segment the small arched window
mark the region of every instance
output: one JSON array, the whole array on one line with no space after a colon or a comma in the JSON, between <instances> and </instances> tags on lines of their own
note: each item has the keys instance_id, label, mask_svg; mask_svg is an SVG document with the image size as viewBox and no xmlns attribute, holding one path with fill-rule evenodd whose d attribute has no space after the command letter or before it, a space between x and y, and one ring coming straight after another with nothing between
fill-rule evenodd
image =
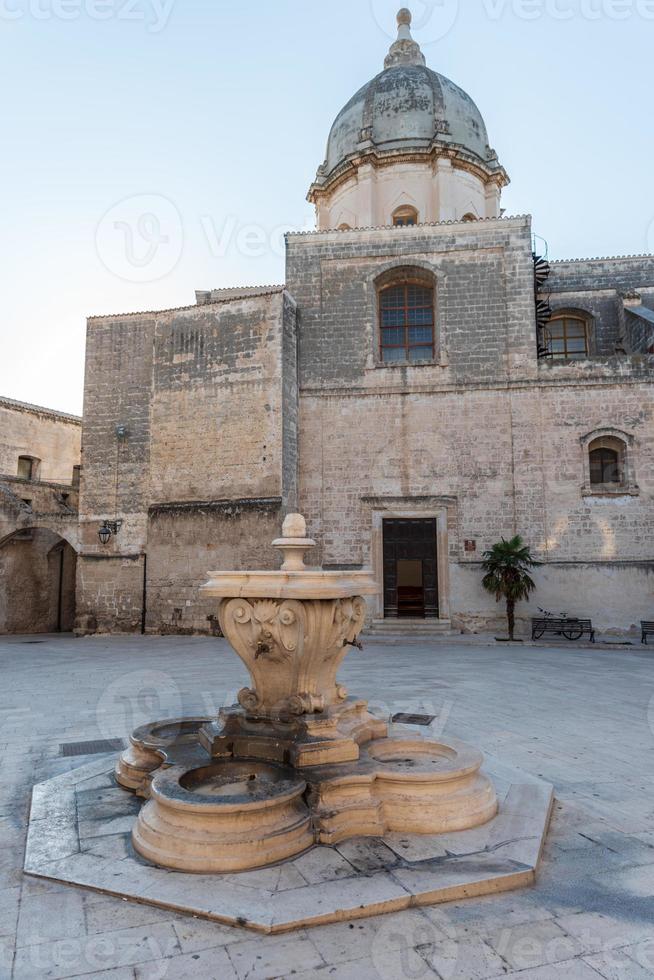
<instances>
[{"instance_id":1,"label":"small arched window","mask_svg":"<svg viewBox=\"0 0 654 980\"><path fill-rule=\"evenodd\" d=\"M392 221L394 226L413 226L418 224L418 211L414 208L410 206L404 206L399 208L392 214Z\"/></svg>"},{"instance_id":2,"label":"small arched window","mask_svg":"<svg viewBox=\"0 0 654 980\"><path fill-rule=\"evenodd\" d=\"M346 223L342 223L338 228L339 231L348 231L352 230L350 225Z\"/></svg>"},{"instance_id":3,"label":"small arched window","mask_svg":"<svg viewBox=\"0 0 654 980\"><path fill-rule=\"evenodd\" d=\"M589 354L589 318L582 313L571 312L555 313L545 329L546 356L553 360L567 360L586 359Z\"/></svg>"},{"instance_id":4,"label":"small arched window","mask_svg":"<svg viewBox=\"0 0 654 980\"><path fill-rule=\"evenodd\" d=\"M433 282L429 276L409 276L394 280L380 287L378 296L379 314L380 357L382 362L387 363L431 361L435 354L435 307Z\"/></svg>"},{"instance_id":5,"label":"small arched window","mask_svg":"<svg viewBox=\"0 0 654 980\"><path fill-rule=\"evenodd\" d=\"M584 463L584 481L582 492L584 496L603 496L628 495L635 496L640 494L634 471L634 454L636 444L633 435L611 428L590 433L581 439Z\"/></svg>"},{"instance_id":6,"label":"small arched window","mask_svg":"<svg viewBox=\"0 0 654 980\"><path fill-rule=\"evenodd\" d=\"M473 222L478 220L477 216L470 212L468 212L463 216L462 221L466 223Z\"/></svg>"}]
</instances>

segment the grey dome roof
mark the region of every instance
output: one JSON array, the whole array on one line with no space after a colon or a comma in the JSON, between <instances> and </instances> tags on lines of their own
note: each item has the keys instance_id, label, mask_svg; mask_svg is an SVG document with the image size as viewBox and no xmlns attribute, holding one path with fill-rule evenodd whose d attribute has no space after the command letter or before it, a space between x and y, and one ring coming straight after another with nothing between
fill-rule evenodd
<instances>
[{"instance_id":1,"label":"grey dome roof","mask_svg":"<svg viewBox=\"0 0 654 980\"><path fill-rule=\"evenodd\" d=\"M428 148L434 140L458 145L488 164L496 161L496 156L489 147L486 126L476 105L464 91L447 78L422 65L400 65L386 69L359 90L338 115L329 136L324 174L329 175L350 156L360 151L362 141L370 141L381 151Z\"/></svg>"},{"instance_id":2,"label":"grey dome roof","mask_svg":"<svg viewBox=\"0 0 654 980\"><path fill-rule=\"evenodd\" d=\"M435 143L448 145L481 163L489 170L502 170L496 155L489 147L486 126L476 105L466 93L446 77L428 68L423 54L410 32L411 12L404 7L398 14L398 39L391 47L382 72L359 90L338 115L330 133L325 162L319 170L316 186L323 185L351 158L372 151L378 154L406 151L429 150Z\"/></svg>"}]
</instances>

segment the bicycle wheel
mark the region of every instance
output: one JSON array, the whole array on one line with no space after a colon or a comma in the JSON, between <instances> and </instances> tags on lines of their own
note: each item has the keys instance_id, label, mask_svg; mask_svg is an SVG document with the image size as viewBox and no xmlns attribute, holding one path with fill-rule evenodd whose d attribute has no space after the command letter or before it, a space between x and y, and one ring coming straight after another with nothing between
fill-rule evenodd
<instances>
[{"instance_id":1,"label":"bicycle wheel","mask_svg":"<svg viewBox=\"0 0 654 980\"><path fill-rule=\"evenodd\" d=\"M583 627L569 627L563 630L563 636L567 639L571 641L575 641L579 639L583 636Z\"/></svg>"},{"instance_id":2,"label":"bicycle wheel","mask_svg":"<svg viewBox=\"0 0 654 980\"><path fill-rule=\"evenodd\" d=\"M544 629L534 629L532 639L535 640L539 640L544 634L546 629L542 628Z\"/></svg>"}]
</instances>

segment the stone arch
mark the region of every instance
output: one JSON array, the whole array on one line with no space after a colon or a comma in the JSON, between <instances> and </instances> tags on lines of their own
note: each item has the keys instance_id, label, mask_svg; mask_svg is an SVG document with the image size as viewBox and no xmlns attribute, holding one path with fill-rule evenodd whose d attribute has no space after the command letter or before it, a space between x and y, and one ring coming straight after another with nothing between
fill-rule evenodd
<instances>
[{"instance_id":1,"label":"stone arch","mask_svg":"<svg viewBox=\"0 0 654 980\"><path fill-rule=\"evenodd\" d=\"M72 631L74 624L75 612L76 574L78 549L76 537L71 528L57 526L57 522L23 520L21 525L0 536L0 634L34 634Z\"/></svg>"}]
</instances>

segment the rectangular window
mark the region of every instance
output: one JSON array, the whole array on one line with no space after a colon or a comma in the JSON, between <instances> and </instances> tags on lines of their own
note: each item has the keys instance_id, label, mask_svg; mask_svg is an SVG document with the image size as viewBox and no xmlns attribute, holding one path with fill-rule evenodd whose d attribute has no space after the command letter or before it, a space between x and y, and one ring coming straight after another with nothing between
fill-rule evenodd
<instances>
[{"instance_id":1,"label":"rectangular window","mask_svg":"<svg viewBox=\"0 0 654 980\"><path fill-rule=\"evenodd\" d=\"M33 478L34 463L31 457L19 457L18 462L18 478L26 480L32 480Z\"/></svg>"}]
</instances>

